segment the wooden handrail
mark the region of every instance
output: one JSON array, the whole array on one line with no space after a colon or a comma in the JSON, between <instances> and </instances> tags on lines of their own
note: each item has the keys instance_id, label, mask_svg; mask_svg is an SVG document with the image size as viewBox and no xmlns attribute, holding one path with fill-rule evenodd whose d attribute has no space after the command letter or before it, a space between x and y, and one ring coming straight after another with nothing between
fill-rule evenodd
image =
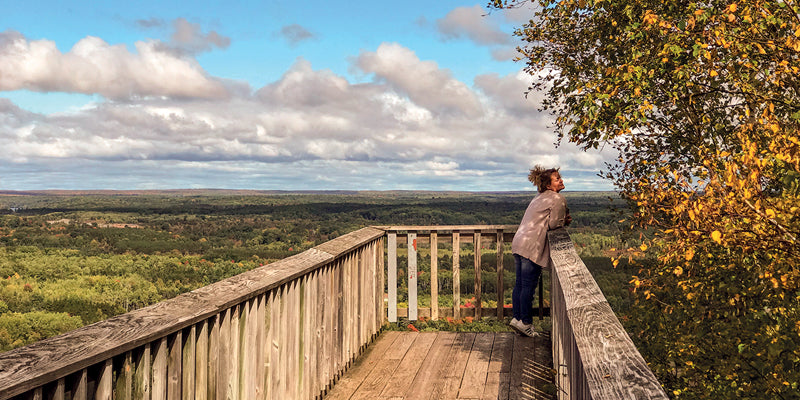
<instances>
[{"instance_id":1,"label":"wooden handrail","mask_svg":"<svg viewBox=\"0 0 800 400\"><path fill-rule=\"evenodd\" d=\"M383 323L384 230L365 228L330 241L299 254L153 305L0 354L0 400L20 395L32 398L164 399L169 398L201 399L226 398L264 399L268 398L311 399L320 396L378 333Z\"/></svg>"},{"instance_id":2,"label":"wooden handrail","mask_svg":"<svg viewBox=\"0 0 800 400\"><path fill-rule=\"evenodd\" d=\"M493 238L497 248L496 267L497 277L496 284L498 299L495 315L499 320L509 315L512 309L506 309L503 304L504 282L504 254L511 251L509 244L519 225L445 225L441 226L375 226L387 232L388 316L389 322L397 322L399 317L406 317L412 321L422 317L429 317L434 320L439 319L442 314L456 318L469 317L482 318L483 314L481 298L483 294L481 271L481 245L485 238ZM438 246L440 239L451 239L452 258L453 304L452 310L440 310L438 304ZM461 244L470 237L474 248L473 263L475 277L474 288L475 302L474 307L461 308L460 266ZM431 308L422 308L418 306L416 289L418 284L417 259L419 253L414 245L417 240L429 241L430 249L430 270ZM397 248L398 240L406 238L408 253L407 276L400 278L408 280L408 308L398 308L397 292L398 282ZM539 294L539 306L534 310L541 319L551 311L543 305L542 283L540 279Z\"/></svg>"},{"instance_id":3,"label":"wooden handrail","mask_svg":"<svg viewBox=\"0 0 800 400\"><path fill-rule=\"evenodd\" d=\"M553 359L557 366L556 382L560 399L667 399L668 397L617 318L595 281L576 251L571 239L564 228L548 232L548 237L553 265L551 281L552 311L553 326L552 331Z\"/></svg>"}]
</instances>

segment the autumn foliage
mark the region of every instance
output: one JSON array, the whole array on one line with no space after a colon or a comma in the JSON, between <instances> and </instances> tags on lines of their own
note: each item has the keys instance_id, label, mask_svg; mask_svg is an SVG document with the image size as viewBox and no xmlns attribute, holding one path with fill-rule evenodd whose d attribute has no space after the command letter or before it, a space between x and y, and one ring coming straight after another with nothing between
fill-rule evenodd
<instances>
[{"instance_id":1,"label":"autumn foliage","mask_svg":"<svg viewBox=\"0 0 800 400\"><path fill-rule=\"evenodd\" d=\"M645 233L643 243L629 255L656 257L657 263L647 266L630 281L640 296L640 314L630 326L652 368L671 395L677 398L800 398L800 218L800 9L795 1L782 0L720 1L582 0L505 2L492 0L490 7L533 7L531 21L517 30L524 44L518 48L527 70L535 79L530 89L546 92L543 108L554 114L559 137L589 149L609 144L618 150L619 160L603 174L614 182L634 210L633 224Z\"/></svg>"}]
</instances>

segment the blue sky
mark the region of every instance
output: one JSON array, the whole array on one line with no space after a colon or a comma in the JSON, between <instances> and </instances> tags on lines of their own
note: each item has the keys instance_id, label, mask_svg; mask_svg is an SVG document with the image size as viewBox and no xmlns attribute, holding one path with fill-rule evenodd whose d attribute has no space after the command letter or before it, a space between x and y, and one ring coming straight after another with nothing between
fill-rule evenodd
<instances>
[{"instance_id":1,"label":"blue sky","mask_svg":"<svg viewBox=\"0 0 800 400\"><path fill-rule=\"evenodd\" d=\"M561 167L568 190L607 190L611 185L595 176L612 155L582 151L567 143L556 148L549 116L537 111L539 94L523 95L532 79L522 71L523 64L512 61L519 39L512 36L513 28L532 17L531 9L489 12L482 2L452 1L404 2L256 1L16 2L2 0L0 19L0 147L0 190L68 189L152 189L207 188L299 190L447 190L498 191L531 189L525 172L535 164Z\"/></svg>"}]
</instances>

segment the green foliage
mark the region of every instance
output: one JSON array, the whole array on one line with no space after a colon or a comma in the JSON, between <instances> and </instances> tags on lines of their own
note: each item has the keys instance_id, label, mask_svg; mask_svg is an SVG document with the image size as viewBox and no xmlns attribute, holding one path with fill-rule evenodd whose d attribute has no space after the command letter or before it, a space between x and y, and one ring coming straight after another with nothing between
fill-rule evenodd
<instances>
[{"instance_id":1,"label":"green foliage","mask_svg":"<svg viewBox=\"0 0 800 400\"><path fill-rule=\"evenodd\" d=\"M36 311L27 313L5 312L0 312L0 352L5 351L32 343L42 339L75 329L83 325L83 322L80 317L70 316L65 313L57 313L42 311Z\"/></svg>"},{"instance_id":2,"label":"green foliage","mask_svg":"<svg viewBox=\"0 0 800 400\"><path fill-rule=\"evenodd\" d=\"M670 395L680 398L800 398L800 258L797 251L800 232L798 180L800 168L800 7L795 1L756 0L744 2L725 0L696 1L618 0L538 0L533 17L516 32L524 42L520 49L527 71L536 77L532 88L547 93L542 106L555 115L558 135L587 149L609 144L618 149L618 163L609 167L605 176L613 181L632 207L631 223L646 233L627 255L646 260L632 282L637 293L635 335L653 369ZM492 7L514 7L527 1L490 1Z\"/></svg>"},{"instance_id":3,"label":"green foliage","mask_svg":"<svg viewBox=\"0 0 800 400\"><path fill-rule=\"evenodd\" d=\"M49 195L0 197L0 236L0 321L10 321L0 327L3 350L15 347L160 301L300 252L336 236L369 225L436 224L517 224L534 193L378 193L355 194L284 194L179 196ZM571 228L583 254L609 258L604 247L620 236L619 212L607 207L623 205L612 193L566 193L575 220ZM481 274L484 308L497 306L495 239L487 237L482 250ZM439 307L453 308L452 244L439 243ZM472 243L462 244L460 266L461 306L473 302L475 276ZM430 271L429 248L422 242L419 260L419 304L430 307ZM513 257L505 254L503 304L510 304L514 280ZM462 319L459 330L506 330L503 322L480 321L498 326L471 325ZM405 247L398 248L400 276L405 276L406 260ZM406 302L407 280L400 280L399 302ZM25 207L15 214L5 209L11 204ZM428 328L439 329L435 322Z\"/></svg>"}]
</instances>

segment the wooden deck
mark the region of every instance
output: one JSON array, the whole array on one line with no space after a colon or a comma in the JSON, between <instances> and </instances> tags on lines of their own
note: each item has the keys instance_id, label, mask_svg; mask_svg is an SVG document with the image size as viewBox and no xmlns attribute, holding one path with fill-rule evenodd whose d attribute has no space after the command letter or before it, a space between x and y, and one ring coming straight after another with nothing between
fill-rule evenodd
<instances>
[{"instance_id":1,"label":"wooden deck","mask_svg":"<svg viewBox=\"0 0 800 400\"><path fill-rule=\"evenodd\" d=\"M556 390L553 381L551 342L549 336L543 335L536 338L523 337L509 332L456 333L452 332L390 332L383 332L326 395L325 400L350 399L555 399Z\"/></svg>"}]
</instances>

